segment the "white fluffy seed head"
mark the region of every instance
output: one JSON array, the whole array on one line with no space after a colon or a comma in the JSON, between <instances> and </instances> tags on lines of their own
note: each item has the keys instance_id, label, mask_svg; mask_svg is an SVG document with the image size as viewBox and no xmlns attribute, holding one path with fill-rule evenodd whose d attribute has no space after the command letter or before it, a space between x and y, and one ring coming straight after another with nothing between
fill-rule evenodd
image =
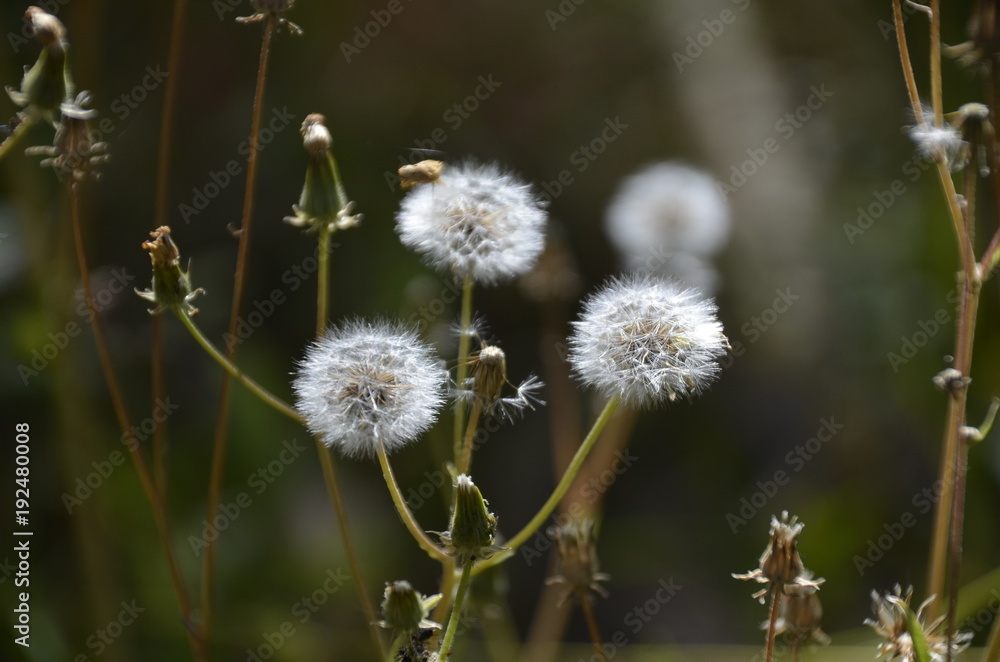
<instances>
[{"instance_id":1,"label":"white fluffy seed head","mask_svg":"<svg viewBox=\"0 0 1000 662\"><path fill-rule=\"evenodd\" d=\"M669 254L690 255L699 258L707 258L719 251L728 237L730 222L729 208L714 179L707 174L676 162L664 162L650 165L623 180L607 209L605 219L606 231L629 269L643 269L670 272Z\"/></svg>"},{"instance_id":2,"label":"white fluffy seed head","mask_svg":"<svg viewBox=\"0 0 1000 662\"><path fill-rule=\"evenodd\" d=\"M415 332L401 325L381 320L371 322L356 320L330 329L308 349L293 382L297 409L305 419L309 430L328 446L336 446L345 456L374 457L380 442L389 453L413 441L433 424L443 403L447 372L431 348L420 340Z\"/></svg>"},{"instance_id":3,"label":"white fluffy seed head","mask_svg":"<svg viewBox=\"0 0 1000 662\"><path fill-rule=\"evenodd\" d=\"M717 375L720 369L717 361L729 347L716 313L715 303L693 290L685 289L668 280L647 275L636 275L613 279L585 301L581 318L573 323L574 329L569 341L569 359L579 379L610 397L618 396L627 404L640 408L684 396L698 395Z\"/></svg>"},{"instance_id":4,"label":"white fluffy seed head","mask_svg":"<svg viewBox=\"0 0 1000 662\"><path fill-rule=\"evenodd\" d=\"M417 186L407 193L396 216L398 232L404 245L422 254L427 262L462 279L469 277L480 284L494 284L525 273L532 268L544 246L544 233L547 215L529 186L493 164L485 165L466 163L446 168L437 183Z\"/></svg>"},{"instance_id":5,"label":"white fluffy seed head","mask_svg":"<svg viewBox=\"0 0 1000 662\"><path fill-rule=\"evenodd\" d=\"M923 123L910 128L909 135L915 144L918 154L930 161L941 161L951 166L962 147L963 142L959 131L950 125L939 126Z\"/></svg>"}]
</instances>

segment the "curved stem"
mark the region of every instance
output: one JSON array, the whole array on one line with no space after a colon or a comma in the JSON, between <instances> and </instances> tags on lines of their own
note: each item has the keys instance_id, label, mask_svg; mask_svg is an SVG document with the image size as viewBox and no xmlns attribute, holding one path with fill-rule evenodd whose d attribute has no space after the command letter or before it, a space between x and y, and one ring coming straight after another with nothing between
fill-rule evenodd
<instances>
[{"instance_id":1,"label":"curved stem","mask_svg":"<svg viewBox=\"0 0 1000 662\"><path fill-rule=\"evenodd\" d=\"M906 41L904 22L901 7L900 0L893 0L893 14L898 47L905 81L916 123L920 125L925 123L917 85Z\"/></svg>"},{"instance_id":2,"label":"curved stem","mask_svg":"<svg viewBox=\"0 0 1000 662\"><path fill-rule=\"evenodd\" d=\"M317 440L317 447L323 470L324 478L337 518L338 526L358 592L364 614L370 633L381 656L385 657L387 651L378 629L376 613L367 591L361 570L361 566L353 543L346 510L343 505L343 501L335 471L334 461L331 450Z\"/></svg>"},{"instance_id":3,"label":"curved stem","mask_svg":"<svg viewBox=\"0 0 1000 662\"><path fill-rule=\"evenodd\" d=\"M129 443L127 447L144 493L150 505L158 535L166 560L171 581L191 648L197 660L207 660L205 642L191 618L191 606L173 549L167 515L160 494L154 485L147 465L138 443ZM94 305L83 238L79 193L76 187L70 187L71 211L74 239L85 299L91 316L94 335L100 361L118 424L123 433L127 436L132 428L117 375L108 348L102 319Z\"/></svg>"},{"instance_id":4,"label":"curved stem","mask_svg":"<svg viewBox=\"0 0 1000 662\"><path fill-rule=\"evenodd\" d=\"M614 396L607 403L588 434L580 446L562 478L547 501L528 524L516 535L504 544L508 549L478 564L476 569L477 573L504 562L542 526L569 489L592 448L620 402L620 396Z\"/></svg>"},{"instance_id":5,"label":"curved stem","mask_svg":"<svg viewBox=\"0 0 1000 662\"><path fill-rule=\"evenodd\" d=\"M271 40L275 29L275 21L269 18L265 22L259 59L252 114L250 153L248 157L247 176L239 238L233 296L227 337L235 338L242 305L243 293L247 269L259 150L258 138L262 121L264 92ZM207 509L209 519L214 517L220 503L225 466L229 403L231 388L230 374L237 375L227 370L227 374L223 375L213 443L213 453L208 492ZM205 632L211 633L213 613L213 599L215 560L215 545L213 540L207 541L202 567L201 608ZM226 353L229 361L235 360L237 343L230 343Z\"/></svg>"},{"instance_id":6,"label":"curved stem","mask_svg":"<svg viewBox=\"0 0 1000 662\"><path fill-rule=\"evenodd\" d=\"M478 425L482 410L482 402L477 399L470 415L462 448L461 456L456 473L458 475L467 474L471 464L474 435Z\"/></svg>"},{"instance_id":7,"label":"curved stem","mask_svg":"<svg viewBox=\"0 0 1000 662\"><path fill-rule=\"evenodd\" d=\"M454 607L446 629L440 650L440 654L439 658L441 662L447 662L451 654L461 612L475 562L474 560L470 560L463 568Z\"/></svg>"},{"instance_id":8,"label":"curved stem","mask_svg":"<svg viewBox=\"0 0 1000 662\"><path fill-rule=\"evenodd\" d=\"M384 478L394 504L404 524L420 547L432 558L443 562L450 557L430 540L424 531L416 521L401 493L390 465L383 445L379 440L377 454Z\"/></svg>"},{"instance_id":9,"label":"curved stem","mask_svg":"<svg viewBox=\"0 0 1000 662\"><path fill-rule=\"evenodd\" d=\"M228 359L203 335L188 314L175 306L174 310L178 317L205 351L230 375L237 379L252 392L273 408L299 424L305 425L303 418L289 405L279 398L275 396L247 376Z\"/></svg>"},{"instance_id":10,"label":"curved stem","mask_svg":"<svg viewBox=\"0 0 1000 662\"><path fill-rule=\"evenodd\" d=\"M37 120L27 115L15 128L14 130L0 146L0 161L4 158L30 130Z\"/></svg>"},{"instance_id":11,"label":"curved stem","mask_svg":"<svg viewBox=\"0 0 1000 662\"><path fill-rule=\"evenodd\" d=\"M470 341L469 332L472 316L472 300L473 282L471 277L466 277L463 282L458 356L456 382L458 389L464 388L464 383L468 375L468 358L470 350ZM453 445L453 456L457 462L461 452L462 436L465 425L465 404L457 401L455 409L455 421Z\"/></svg>"}]
</instances>

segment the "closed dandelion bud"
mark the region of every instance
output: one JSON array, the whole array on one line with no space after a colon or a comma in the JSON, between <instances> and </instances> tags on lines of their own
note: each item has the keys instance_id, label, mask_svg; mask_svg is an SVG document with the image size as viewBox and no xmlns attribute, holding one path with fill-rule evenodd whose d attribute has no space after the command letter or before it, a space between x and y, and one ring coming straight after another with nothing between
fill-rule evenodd
<instances>
[{"instance_id":1,"label":"closed dandelion bud","mask_svg":"<svg viewBox=\"0 0 1000 662\"><path fill-rule=\"evenodd\" d=\"M513 421L527 408L534 409L536 404L545 404L536 393L544 384L532 375L516 386L507 380L506 357L502 349L493 345L484 344L468 358L469 375L456 393L457 400L478 404L486 414L495 415ZM512 395L505 395L508 386L514 391Z\"/></svg>"},{"instance_id":2,"label":"closed dandelion bud","mask_svg":"<svg viewBox=\"0 0 1000 662\"><path fill-rule=\"evenodd\" d=\"M470 361L470 372L474 393L485 403L495 402L501 395L503 388L507 381L506 372L506 359L503 350L495 346L485 346Z\"/></svg>"},{"instance_id":3,"label":"closed dandelion bud","mask_svg":"<svg viewBox=\"0 0 1000 662\"><path fill-rule=\"evenodd\" d=\"M298 227L305 227L309 231L317 231L323 228L330 232L355 226L362 220L362 214L352 214L354 202L346 202L346 194L339 180L336 163L331 152L332 140L323 115L314 113L307 116L302 126L303 145L309 155L304 185L297 205L293 205L294 216L285 217L285 222Z\"/></svg>"},{"instance_id":4,"label":"closed dandelion bud","mask_svg":"<svg viewBox=\"0 0 1000 662\"><path fill-rule=\"evenodd\" d=\"M487 504L479 490L467 475L461 473L456 480L455 489L455 504L448 533L439 534L449 554L455 557L460 565L477 560L488 559L503 548L494 544L497 525L495 516L488 511Z\"/></svg>"},{"instance_id":5,"label":"closed dandelion bud","mask_svg":"<svg viewBox=\"0 0 1000 662\"><path fill-rule=\"evenodd\" d=\"M27 8L25 17L31 25L33 33L43 47L34 65L25 71L19 91L9 86L6 91L17 105L27 109L29 115L46 118L54 122L55 112L63 102L72 97L73 88L68 61L68 45L65 28L56 17L35 6Z\"/></svg>"},{"instance_id":6,"label":"closed dandelion bud","mask_svg":"<svg viewBox=\"0 0 1000 662\"><path fill-rule=\"evenodd\" d=\"M155 308L148 310L152 314L157 314L169 308L178 307L188 315L195 315L199 311L189 303L196 296L204 292L201 288L191 290L189 270L186 272L181 269L179 252L170 235L170 227L162 226L149 234L152 239L143 243L141 247L149 251L153 270L152 289L144 291L135 290L139 296L155 304Z\"/></svg>"},{"instance_id":7,"label":"closed dandelion bud","mask_svg":"<svg viewBox=\"0 0 1000 662\"><path fill-rule=\"evenodd\" d=\"M409 582L402 580L387 583L381 605L383 620L378 623L382 627L400 633L410 633L422 629L439 629L441 625L428 619L429 611L442 599L440 594L430 597L423 596L413 589Z\"/></svg>"}]
</instances>

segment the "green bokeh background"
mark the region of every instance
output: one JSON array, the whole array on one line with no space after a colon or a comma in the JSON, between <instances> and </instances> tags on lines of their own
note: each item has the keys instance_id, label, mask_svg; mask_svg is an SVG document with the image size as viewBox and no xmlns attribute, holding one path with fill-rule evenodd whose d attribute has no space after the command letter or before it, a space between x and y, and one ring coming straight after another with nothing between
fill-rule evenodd
<instances>
[{"instance_id":1,"label":"green bokeh background","mask_svg":"<svg viewBox=\"0 0 1000 662\"><path fill-rule=\"evenodd\" d=\"M443 2L411 0L350 59L343 50L387 3L300 1L289 15L306 33L275 39L264 104L265 118L283 114L261 156L247 301L264 301L277 288L288 298L240 346L240 366L286 399L290 373L314 331L315 282L284 275L314 253L313 239L280 222L297 200L306 163L297 128L308 112L325 113L348 192L365 216L362 226L335 236L331 318L384 315L423 321L445 357L455 356L446 328L457 316L448 283L398 243L392 218L402 193L385 178L430 138L445 160L496 160L548 191L565 169L573 178L548 209L579 270L581 297L620 268L603 229L603 211L621 179L649 162L681 159L724 181L772 136L780 148L732 195L733 236L718 260L720 314L730 339L742 349L706 396L642 414L628 451L638 458L610 489L598 548L612 595L595 606L606 638L623 629L634 644L759 644L764 611L729 573L752 569L766 541L769 514L788 508L807 524L799 545L807 565L823 577L824 629L836 636L870 616L869 591L913 582L922 596L931 520L913 500L935 482L946 400L929 382L954 344L949 324L895 371L888 358L940 311L951 319L957 257L936 176L912 170L906 104L888 2L705 1ZM0 284L3 421L3 522L11 511L13 423L26 420L32 427L32 649L24 651L3 640L6 659L189 659L149 510L129 462L118 468L70 515L61 496L122 447L88 326L26 383L20 370L70 322L82 323L67 199L51 173L17 152L0 163ZM311 439L237 387L234 397L224 503L246 491L252 501L219 538L216 660L243 660L289 619L297 631L273 656L279 660L373 659L353 586L347 585L301 624L294 606L346 563ZM69 32L77 88L92 90L112 156L98 184L84 187L88 249L96 289L117 271L129 281L103 313L134 421L150 416L150 316L129 289L149 285L149 259L139 245L153 228L157 143L165 86L140 87L148 69L166 68L172 4L72 0L56 4ZM189 2L179 82L167 221L201 288L199 325L219 343L228 318L237 243L226 230L239 223L260 27L234 24L249 2ZM190 590L196 596L199 563L187 540L201 531L221 373L173 319L165 319L170 399L169 503L176 546ZM552 487L551 425L588 425L596 405L583 393L581 421L551 422L543 408L492 434L476 458L474 475L509 536L527 521ZM374 462L343 460L339 466L371 593L379 594L384 581L408 577L423 592L433 592L439 577L398 522ZM1000 459L996 433L972 452L962 583L987 574L1000 562ZM476 306L507 353L511 378L542 372L539 307L510 285L476 291ZM970 421L976 424L1000 386L1000 295L993 281L984 288L969 404ZM520 637L527 631L547 564L512 558L500 585ZM18 41L24 7L5 0L0 13L0 80L13 85L38 54L37 43ZM393 460L404 491L424 484L449 436L446 422ZM909 511L916 524L862 575L854 558ZM945 62L945 109L983 99L978 79ZM146 611L99 656L87 640L133 600ZM684 588L636 633L623 620L669 579ZM781 469L792 479L741 527L726 519ZM796 472L785 455L814 436L825 418L844 427ZM573 154L616 118L628 127L582 170ZM833 93L792 135L777 132L776 123L805 103L815 87ZM306 448L258 494L250 477L273 462L290 439ZM183 210L232 159L241 171L195 215ZM915 14L907 22L922 91L927 95L925 19ZM962 42L972 2L945 4L944 42ZM752 327L781 290L800 297L762 334ZM475 93L482 77L500 85L457 125L451 109ZM445 506L436 496L416 513L427 530L446 528ZM847 236L862 207L877 217L862 234ZM0 577L7 622L15 594L10 575ZM688 63L675 58L700 37L708 44ZM567 638L586 641L582 618L575 614ZM52 131L37 127L27 140L45 145ZM985 195L981 217L997 218Z\"/></svg>"}]
</instances>

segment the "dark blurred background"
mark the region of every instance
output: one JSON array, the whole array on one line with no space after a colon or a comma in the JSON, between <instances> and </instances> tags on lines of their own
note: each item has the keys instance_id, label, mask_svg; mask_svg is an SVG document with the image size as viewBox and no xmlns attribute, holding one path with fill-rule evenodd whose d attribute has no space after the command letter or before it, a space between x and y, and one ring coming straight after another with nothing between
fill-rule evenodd
<instances>
[{"instance_id":1,"label":"dark blurred background","mask_svg":"<svg viewBox=\"0 0 1000 662\"><path fill-rule=\"evenodd\" d=\"M421 322L447 358L455 354L446 329L458 315L449 284L398 243L392 218L402 194L392 179L397 166L428 154L500 162L549 193L553 226L578 271L577 300L621 267L603 229L604 210L621 179L652 161L683 160L731 184L732 237L717 259L719 313L736 351L717 383L703 398L640 414L628 449L637 458L609 489L598 548L611 595L594 606L606 639L623 630L632 644L759 644L765 610L749 597L754 588L729 576L753 568L766 542L770 515L787 508L807 524L799 545L807 565L823 578L824 629L835 636L871 616L869 592L912 583L922 597L932 517L920 497L936 479L946 400L930 383L954 345L956 247L934 172L915 168L890 2L794 2L790 0L466 2L403 1L384 27L386 2L298 2L288 16L306 31L301 38L282 32L274 42L263 108L271 132L260 162L247 306L279 289L287 298L240 347L239 365L278 395L290 399L289 375L314 331L315 279L287 275L308 267L315 241L281 222L298 198L306 163L298 128L307 113L325 113L348 192L365 217L361 227L335 235L331 317L386 315ZM116 468L69 515L64 498L122 447L90 331L82 318L67 199L52 173L18 152L0 163L0 303L2 314L5 506L11 502L13 422L32 425L32 649L22 650L3 638L10 660L172 660L190 657L149 511L130 462ZM245 491L253 500L218 538L217 659L244 660L287 620L297 631L273 655L278 660L372 659L354 588L348 583L302 622L295 607L346 562L309 435L235 387L224 504ZM53 1L68 30L77 87L92 91L112 157L99 183L83 187L94 289L118 277L128 285L108 301L103 314L134 420L150 418L150 315L130 290L149 284L149 260L139 245L153 229L157 144L165 84L150 72L166 70L172 3ZM200 327L220 345L229 311L237 243L226 230L239 222L261 28L232 20L250 12L248 1L189 2L179 82L167 222L205 297L198 300ZM191 594L197 597L200 562L188 540L201 533L221 372L174 319L166 317L170 447L168 498L176 547ZM509 536L528 520L553 487L551 430L589 426L597 405L581 390L581 419L553 423L544 408L494 432L475 458L474 475ZM375 462L343 460L338 464L370 591L378 597L386 580L407 578L422 592L434 593L439 573L399 525ZM1000 558L1000 457L996 434L972 450L962 583L997 569ZM516 283L476 291L476 306L507 353L511 380L545 372L541 321L552 308L529 301ZM969 423L977 424L1000 385L999 290L991 281L983 293L969 403ZM548 561L508 561L498 589L519 638L528 632ZM5 0L0 17L0 80L13 86L40 51L37 42L19 43L24 7ZM405 492L428 482L450 437L447 417L426 439L392 458ZM945 110L983 99L980 80L945 61ZM906 21L922 92L927 96L925 17L916 13ZM99 654L94 635L117 618L124 600L146 610ZM683 587L634 633L627 616L653 599L661 579ZM972 2L945 3L943 40L964 42ZM437 495L415 512L427 530L447 527L445 505ZM779 148L742 185L733 175L770 138ZM625 127L591 160L573 156L614 121ZM878 558L872 546L908 514L915 523ZM788 455L834 423L838 432L801 462ZM824 99L799 126L780 123L819 92ZM290 439L307 449L288 465L274 462ZM781 470L791 477L773 496L754 496ZM15 592L8 570L0 577L8 622ZM71 321L84 330L56 351L50 348ZM34 376L17 369L46 351L54 354ZM585 643L586 631L576 610L566 637ZM229 162L240 171L226 186L210 186ZM780 291L798 298L784 313L772 310ZM52 130L35 127L26 144L47 144ZM280 467L260 493L252 475ZM554 184L565 169L574 181L558 190ZM997 218L983 195L981 217Z\"/></svg>"}]
</instances>

